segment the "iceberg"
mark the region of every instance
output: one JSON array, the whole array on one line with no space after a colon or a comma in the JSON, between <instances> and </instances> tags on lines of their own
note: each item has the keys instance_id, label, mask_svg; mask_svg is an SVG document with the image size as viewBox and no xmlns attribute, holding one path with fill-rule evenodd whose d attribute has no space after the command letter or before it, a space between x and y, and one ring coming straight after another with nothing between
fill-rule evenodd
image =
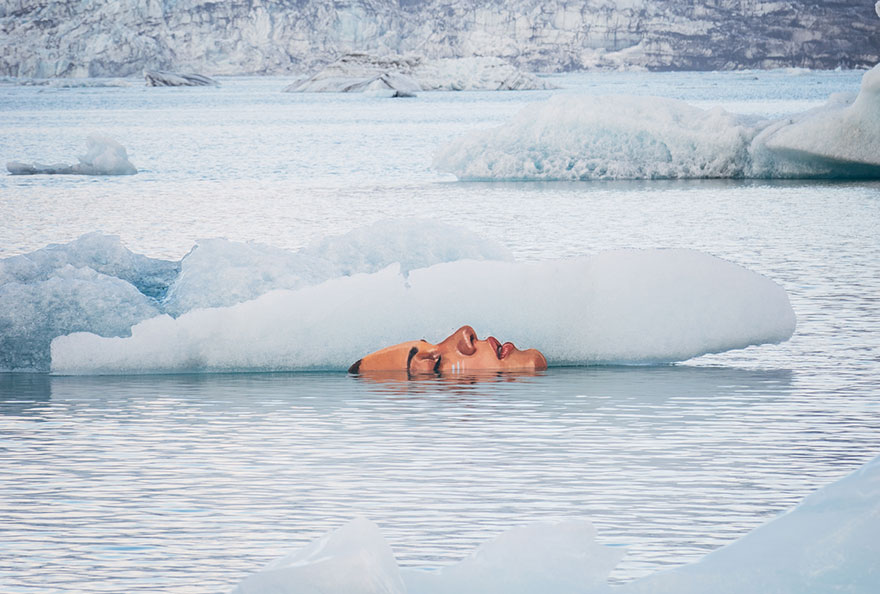
<instances>
[{"instance_id":1,"label":"iceberg","mask_svg":"<svg viewBox=\"0 0 880 594\"><path fill-rule=\"evenodd\" d=\"M26 163L15 161L7 162L7 170L14 175L55 174L104 175L130 175L138 173L136 167L130 162L125 148L113 139L97 133L91 133L87 139L87 154L78 157L80 163L72 164L54 164Z\"/></svg>"},{"instance_id":2,"label":"iceberg","mask_svg":"<svg viewBox=\"0 0 880 594\"><path fill-rule=\"evenodd\" d=\"M844 478L809 495L799 505L729 545L716 550L695 563L664 571L618 586L609 586L607 576L626 551L599 543L591 523L578 519L516 527L482 546L461 562L436 570L400 569L376 524L359 517L329 535L245 578L232 594L265 594L378 592L400 594L545 594L706 594L753 594L757 592L874 594L880 580L880 472L880 456Z\"/></svg>"},{"instance_id":3,"label":"iceberg","mask_svg":"<svg viewBox=\"0 0 880 594\"><path fill-rule=\"evenodd\" d=\"M510 122L495 129L475 131L451 143L435 155L434 168L452 173L463 180L577 180L724 178L880 178L880 64L865 74L857 97L833 95L823 107L774 122L729 113L720 108L704 110L678 100L636 96L556 96L547 101L525 107Z\"/></svg>"},{"instance_id":4,"label":"iceberg","mask_svg":"<svg viewBox=\"0 0 880 594\"><path fill-rule=\"evenodd\" d=\"M144 76L147 86L155 87L170 86L174 87L185 86L220 86L217 81L204 75L193 73L179 73L163 71L144 70Z\"/></svg>"},{"instance_id":5,"label":"iceberg","mask_svg":"<svg viewBox=\"0 0 880 594\"><path fill-rule=\"evenodd\" d=\"M409 96L419 91L454 90L484 91L489 90L526 90L555 88L550 83L531 74L520 71L500 58L486 57L452 58L429 60L419 56L378 56L361 53L346 54L307 79L296 80L284 90L288 92L390 92L400 96Z\"/></svg>"},{"instance_id":6,"label":"iceberg","mask_svg":"<svg viewBox=\"0 0 880 594\"><path fill-rule=\"evenodd\" d=\"M175 319L165 314L133 325L130 338L106 337L82 331L53 339L51 346L51 370L63 374L153 373L197 371L343 370L364 354L390 344L423 337L433 339L445 336L465 322L474 325L479 332L496 334L523 345L541 349L552 366L615 363L661 363L684 360L707 353L787 340L794 331L795 317L785 290L770 280L734 264L691 250L621 250L584 258L530 263L462 260L416 269L404 275L396 264L374 273L357 273L294 290L276 290L234 306L192 310Z\"/></svg>"}]
</instances>

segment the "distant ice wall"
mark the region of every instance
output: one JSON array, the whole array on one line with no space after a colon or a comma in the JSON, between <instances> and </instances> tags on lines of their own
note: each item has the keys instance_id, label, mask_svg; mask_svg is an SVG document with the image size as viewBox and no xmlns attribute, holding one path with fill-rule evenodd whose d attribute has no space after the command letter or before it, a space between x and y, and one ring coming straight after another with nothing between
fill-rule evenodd
<instances>
[{"instance_id":1,"label":"distant ice wall","mask_svg":"<svg viewBox=\"0 0 880 594\"><path fill-rule=\"evenodd\" d=\"M134 325L130 338L106 338L86 332L57 337L52 343L52 371L58 373L143 373L196 371L344 369L365 354L393 343L422 338L438 341L466 322L479 332L542 350L551 365L611 363L654 363L684 360L702 354L788 339L794 331L795 318L784 289L768 279L728 262L691 250L621 250L588 258L532 263L459 261L413 270L404 277L396 265L372 274L357 274L294 290L278 290L232 307L193 310L175 319L164 315Z\"/></svg>"},{"instance_id":2,"label":"distant ice wall","mask_svg":"<svg viewBox=\"0 0 880 594\"><path fill-rule=\"evenodd\" d=\"M716 550L697 562L613 587L606 583L609 574L626 550L600 544L591 523L581 519L516 527L483 545L463 561L436 570L400 569L378 526L360 517L304 548L274 562L243 580L231 594L288 594L319 591L323 594L377 593L390 594L751 594L761 593L820 594L843 592L850 594L876 594L880 566L880 460L875 458L857 471L813 493L792 509L725 547Z\"/></svg>"},{"instance_id":3,"label":"distant ice wall","mask_svg":"<svg viewBox=\"0 0 880 594\"><path fill-rule=\"evenodd\" d=\"M719 108L704 110L677 100L638 96L556 96L545 102L527 106L508 123L493 129L476 131L453 142L436 154L434 166L466 180L583 180L612 179L749 178L880 178L880 65L865 74L857 98L833 95L824 107L774 122L733 115Z\"/></svg>"},{"instance_id":4,"label":"distant ice wall","mask_svg":"<svg viewBox=\"0 0 880 594\"><path fill-rule=\"evenodd\" d=\"M317 0L301 0L293 4L287 0L262 0L258 2L209 2L202 0L51 2L43 0L7 0L0 5L0 75L27 77L80 76L132 76L144 69L203 72L210 75L305 72L353 51L404 53L417 52L431 58L498 56L528 71L555 71L632 66L653 69L715 70L741 68L807 67L811 68L862 67L880 62L880 38L876 35L877 17L871 2L791 2L724 0L696 4L670 0L518 0L514 2L469 2L461 0L347 0L330 4Z\"/></svg>"}]
</instances>

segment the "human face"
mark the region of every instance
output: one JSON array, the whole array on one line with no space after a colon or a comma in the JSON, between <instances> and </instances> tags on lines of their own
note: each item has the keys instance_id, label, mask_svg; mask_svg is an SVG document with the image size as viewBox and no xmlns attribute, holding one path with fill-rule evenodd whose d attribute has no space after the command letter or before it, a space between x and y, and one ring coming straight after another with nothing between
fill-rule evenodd
<instances>
[{"instance_id":1,"label":"human face","mask_svg":"<svg viewBox=\"0 0 880 594\"><path fill-rule=\"evenodd\" d=\"M359 361L358 372L379 371L405 371L412 375L435 373L449 374L485 371L538 371L547 369L546 359L537 349L519 350L510 342L503 343L491 336L484 340L479 340L473 328L465 325L436 345L423 341L412 341L391 346L366 356Z\"/></svg>"}]
</instances>

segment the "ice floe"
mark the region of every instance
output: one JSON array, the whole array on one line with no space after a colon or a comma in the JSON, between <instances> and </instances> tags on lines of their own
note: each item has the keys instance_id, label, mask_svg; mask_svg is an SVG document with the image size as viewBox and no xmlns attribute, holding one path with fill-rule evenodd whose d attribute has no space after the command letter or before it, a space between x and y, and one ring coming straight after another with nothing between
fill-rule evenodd
<instances>
[{"instance_id":1,"label":"ice floe","mask_svg":"<svg viewBox=\"0 0 880 594\"><path fill-rule=\"evenodd\" d=\"M799 505L729 545L716 550L700 561L616 586L607 585L607 576L626 550L601 544L588 520L577 519L516 527L482 546L461 562L436 570L400 569L378 526L360 517L300 550L243 579L232 594L278 594L314 592L325 594L348 594L352 592L395 594L613 594L753 594L757 592L875 594L880 572L880 472L880 458L876 458L857 471L805 498Z\"/></svg>"},{"instance_id":2,"label":"ice floe","mask_svg":"<svg viewBox=\"0 0 880 594\"><path fill-rule=\"evenodd\" d=\"M588 257L527 263L515 262L506 247L458 227L425 220L382 221L340 236L321 238L296 251L220 239L202 240L180 261L158 260L131 252L115 237L92 233L70 243L0 260L0 370L49 370L59 373L111 373L191 371L346 369L357 357L388 344L416 338L440 339L466 322L479 331L542 350L553 365L668 362L745 346L786 340L794 330L795 318L784 289L768 279L729 262L691 250L621 250Z\"/></svg>"},{"instance_id":3,"label":"ice floe","mask_svg":"<svg viewBox=\"0 0 880 594\"><path fill-rule=\"evenodd\" d=\"M156 87L170 86L174 87L187 86L220 86L217 81L207 76L195 73L179 73L163 71L144 70L144 76L147 86Z\"/></svg>"},{"instance_id":4,"label":"ice floe","mask_svg":"<svg viewBox=\"0 0 880 594\"><path fill-rule=\"evenodd\" d=\"M451 58L430 60L414 55L400 56L394 55L384 56L356 53L345 55L308 78L296 81L286 88L286 92L384 92L400 95L410 95L419 91L452 90L525 90L554 88L550 83L531 74L520 71L500 58L490 57Z\"/></svg>"},{"instance_id":5,"label":"ice floe","mask_svg":"<svg viewBox=\"0 0 880 594\"><path fill-rule=\"evenodd\" d=\"M138 173L136 167L129 161L126 149L112 138L92 132L87 139L87 151L85 155L78 157L80 163L72 164L46 164L11 161L7 163L7 170L14 175L53 174L104 175L129 175Z\"/></svg>"},{"instance_id":6,"label":"ice floe","mask_svg":"<svg viewBox=\"0 0 880 594\"><path fill-rule=\"evenodd\" d=\"M622 250L589 257L530 263L464 260L415 269L404 275L396 264L374 273L352 274L295 290L276 290L230 307L191 310L175 319L166 314L134 325L128 338L107 338L83 332L57 337L52 343L52 371L59 373L141 373L201 371L345 369L360 356L386 345L419 338L439 340L466 322L485 332L543 351L551 365L614 363L653 363L683 360L706 353L787 340L794 330L795 318L784 289L768 279L729 262L690 250Z\"/></svg>"},{"instance_id":7,"label":"ice floe","mask_svg":"<svg viewBox=\"0 0 880 594\"><path fill-rule=\"evenodd\" d=\"M442 149L435 157L434 167L466 180L582 180L611 179L746 178L880 178L880 65L865 74L858 97L832 96L823 107L774 122L729 113L719 108L704 110L678 100L636 96L556 96L543 103L527 106L505 125L494 129L475 131Z\"/></svg>"}]
</instances>

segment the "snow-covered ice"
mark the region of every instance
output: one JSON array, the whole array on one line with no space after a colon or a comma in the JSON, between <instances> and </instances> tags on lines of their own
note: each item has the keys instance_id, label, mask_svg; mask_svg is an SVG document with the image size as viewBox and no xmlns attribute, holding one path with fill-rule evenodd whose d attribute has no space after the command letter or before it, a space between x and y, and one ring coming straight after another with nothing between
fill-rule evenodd
<instances>
[{"instance_id":1,"label":"snow-covered ice","mask_svg":"<svg viewBox=\"0 0 880 594\"><path fill-rule=\"evenodd\" d=\"M585 258L528 263L463 260L416 269L403 276L396 264L375 273L352 274L296 290L277 290L231 307L192 310L176 319L163 315L133 326L131 338L105 338L85 332L58 337L52 343L52 371L60 373L122 373L194 371L344 369L364 354L390 344L420 338L439 340L466 322L479 331L542 350L551 365L612 363L649 363L679 361L703 354L788 339L794 331L795 317L784 289L774 282L734 264L691 250L622 250Z\"/></svg>"},{"instance_id":2,"label":"snow-covered ice","mask_svg":"<svg viewBox=\"0 0 880 594\"><path fill-rule=\"evenodd\" d=\"M509 123L493 129L475 131L451 143L435 156L434 167L467 180L567 180L718 178L880 178L880 65L865 74L857 98L833 95L823 107L776 122L732 114L720 108L705 110L678 100L638 96L556 96L547 101L525 107Z\"/></svg>"},{"instance_id":3,"label":"snow-covered ice","mask_svg":"<svg viewBox=\"0 0 880 594\"><path fill-rule=\"evenodd\" d=\"M384 56L357 53L345 55L308 78L295 81L284 90L288 92L366 92L391 91L404 94L411 94L420 91L430 91L529 90L554 88L552 84L532 74L521 71L502 59L495 57L450 58L429 60L417 55L398 56L394 55Z\"/></svg>"},{"instance_id":4,"label":"snow-covered ice","mask_svg":"<svg viewBox=\"0 0 880 594\"><path fill-rule=\"evenodd\" d=\"M129 175L138 173L136 167L129 161L126 149L115 140L107 136L92 132L87 139L87 154L78 157L80 163L72 164L52 164L28 163L13 161L7 162L7 170L14 175L53 174L104 175Z\"/></svg>"},{"instance_id":5,"label":"snow-covered ice","mask_svg":"<svg viewBox=\"0 0 880 594\"><path fill-rule=\"evenodd\" d=\"M729 545L715 551L695 563L662 572L618 586L607 585L607 576L626 550L601 544L589 522L579 519L517 527L482 546L462 561L438 570L400 569L377 525L359 517L329 535L251 575L234 590L234 594L257 594L378 592L400 594L528 594L551 593L610 594L752 594L759 592L813 594L844 592L851 594L874 594L880 581L880 456L853 473L805 498L799 505Z\"/></svg>"}]
</instances>

